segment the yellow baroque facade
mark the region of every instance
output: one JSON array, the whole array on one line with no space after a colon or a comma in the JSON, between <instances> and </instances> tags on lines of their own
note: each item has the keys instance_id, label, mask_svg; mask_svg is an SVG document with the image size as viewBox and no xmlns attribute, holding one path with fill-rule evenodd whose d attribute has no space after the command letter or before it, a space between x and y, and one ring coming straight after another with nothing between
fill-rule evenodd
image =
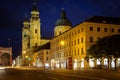
<instances>
[{"instance_id":1,"label":"yellow baroque facade","mask_svg":"<svg viewBox=\"0 0 120 80\"><path fill-rule=\"evenodd\" d=\"M88 64L85 59L86 54L89 47L93 44L99 39L103 37L112 35L116 34L120 34L120 23L116 22L118 21L115 22L115 19L113 19L110 21L109 22L110 18L98 16L93 16L95 17L92 17L88 19L82 23L78 24L79 25L73 26L75 27L65 32L58 36L53 38L50 42L51 42L51 67L61 68L65 68L70 69L72 66L72 69L77 69L93 67L95 65L94 63ZM64 42L64 45L60 43L63 42ZM68 59L71 58L72 60ZM95 19L97 18L98 20ZM104 19L101 19L102 18ZM100 19L102 20L99 20Z\"/></svg>"}]
</instances>

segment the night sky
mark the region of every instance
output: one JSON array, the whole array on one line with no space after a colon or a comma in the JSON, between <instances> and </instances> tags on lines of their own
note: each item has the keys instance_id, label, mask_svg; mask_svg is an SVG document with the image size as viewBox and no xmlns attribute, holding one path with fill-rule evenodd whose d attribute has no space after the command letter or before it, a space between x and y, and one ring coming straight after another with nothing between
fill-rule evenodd
<instances>
[{"instance_id":1,"label":"night sky","mask_svg":"<svg viewBox=\"0 0 120 80\"><path fill-rule=\"evenodd\" d=\"M82 22L88 18L92 16L103 16L112 17L116 17L120 18L120 0L35 0L37 1L37 5L39 9L41 22L41 33L43 37L53 37L53 32L55 25L56 20L60 17L61 9L64 8L66 12L67 16L70 20L72 22L72 26L74 26ZM21 33L23 25L22 24L24 19L26 15L30 18L30 13L33 6L33 0L1 0L0 3L0 46L7 47L9 46L9 43L8 39L11 38L10 43L13 49L13 59L18 55L21 53Z\"/></svg>"}]
</instances>

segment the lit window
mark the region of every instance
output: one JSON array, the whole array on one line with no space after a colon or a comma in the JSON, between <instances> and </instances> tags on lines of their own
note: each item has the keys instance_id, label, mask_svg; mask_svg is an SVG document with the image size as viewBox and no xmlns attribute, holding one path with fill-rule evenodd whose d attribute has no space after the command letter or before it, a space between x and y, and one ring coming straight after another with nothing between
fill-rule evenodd
<instances>
[{"instance_id":1,"label":"lit window","mask_svg":"<svg viewBox=\"0 0 120 80\"><path fill-rule=\"evenodd\" d=\"M104 60L104 65L107 66L108 64L108 59L106 57Z\"/></svg>"},{"instance_id":2,"label":"lit window","mask_svg":"<svg viewBox=\"0 0 120 80\"><path fill-rule=\"evenodd\" d=\"M115 63L113 59L112 59L111 63L111 67L114 68L115 67Z\"/></svg>"},{"instance_id":3,"label":"lit window","mask_svg":"<svg viewBox=\"0 0 120 80\"><path fill-rule=\"evenodd\" d=\"M97 65L100 65L100 61L102 60L98 59L97 60Z\"/></svg>"},{"instance_id":4,"label":"lit window","mask_svg":"<svg viewBox=\"0 0 120 80\"><path fill-rule=\"evenodd\" d=\"M82 58L81 64L81 68L84 68L84 59Z\"/></svg>"},{"instance_id":5,"label":"lit window","mask_svg":"<svg viewBox=\"0 0 120 80\"><path fill-rule=\"evenodd\" d=\"M90 68L94 67L94 63L93 59L89 59L89 67L92 67Z\"/></svg>"}]
</instances>

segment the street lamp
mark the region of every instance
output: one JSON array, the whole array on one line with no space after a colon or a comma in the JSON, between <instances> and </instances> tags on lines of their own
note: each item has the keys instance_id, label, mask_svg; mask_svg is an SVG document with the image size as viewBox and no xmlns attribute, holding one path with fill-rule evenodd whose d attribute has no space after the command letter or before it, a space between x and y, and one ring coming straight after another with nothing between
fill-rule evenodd
<instances>
[{"instance_id":1,"label":"street lamp","mask_svg":"<svg viewBox=\"0 0 120 80\"><path fill-rule=\"evenodd\" d=\"M28 56L25 56L25 58L28 58Z\"/></svg>"},{"instance_id":2,"label":"street lamp","mask_svg":"<svg viewBox=\"0 0 120 80\"><path fill-rule=\"evenodd\" d=\"M64 45L66 43L63 41L61 41L61 45Z\"/></svg>"}]
</instances>

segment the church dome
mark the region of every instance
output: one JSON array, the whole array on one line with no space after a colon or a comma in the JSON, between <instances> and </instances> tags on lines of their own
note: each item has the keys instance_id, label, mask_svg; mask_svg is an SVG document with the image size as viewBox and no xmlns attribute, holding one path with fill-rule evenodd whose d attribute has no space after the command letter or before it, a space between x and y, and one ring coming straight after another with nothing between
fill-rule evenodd
<instances>
[{"instance_id":1,"label":"church dome","mask_svg":"<svg viewBox=\"0 0 120 80\"><path fill-rule=\"evenodd\" d=\"M66 16L66 14L63 8L62 11L60 18L56 21L55 26L72 26L71 22L70 21Z\"/></svg>"}]
</instances>

